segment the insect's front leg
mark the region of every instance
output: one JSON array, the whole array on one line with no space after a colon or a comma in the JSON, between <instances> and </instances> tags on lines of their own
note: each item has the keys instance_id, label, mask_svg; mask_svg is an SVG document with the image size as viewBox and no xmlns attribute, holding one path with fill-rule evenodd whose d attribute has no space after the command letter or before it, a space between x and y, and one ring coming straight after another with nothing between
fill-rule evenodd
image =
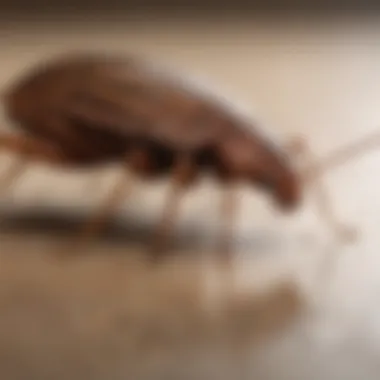
<instances>
[{"instance_id":1,"label":"insect's front leg","mask_svg":"<svg viewBox=\"0 0 380 380\"><path fill-rule=\"evenodd\" d=\"M300 178L306 183L313 182L314 189L316 193L318 209L321 216L342 241L351 241L355 239L357 235L356 229L339 222L333 211L330 199L324 186L315 173L311 170L305 174L305 178ZM290 155L306 164L310 168L314 167L316 161L306 141L299 138L294 138L288 145L288 150Z\"/></svg>"},{"instance_id":2,"label":"insect's front leg","mask_svg":"<svg viewBox=\"0 0 380 380\"><path fill-rule=\"evenodd\" d=\"M152 246L152 251L153 259L157 259L160 254L167 248L169 237L173 229L175 220L177 216L180 200L189 184L193 179L195 175L196 169L195 163L192 158L192 155L187 153L180 153L177 158L172 171L171 175L172 184L165 203L161 219L158 224L155 234Z\"/></svg>"}]
</instances>

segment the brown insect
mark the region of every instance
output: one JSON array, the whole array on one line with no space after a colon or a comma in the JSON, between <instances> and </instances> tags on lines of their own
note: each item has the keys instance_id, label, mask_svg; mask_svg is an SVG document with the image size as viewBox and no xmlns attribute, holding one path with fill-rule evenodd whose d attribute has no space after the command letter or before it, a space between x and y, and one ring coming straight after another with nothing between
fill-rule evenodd
<instances>
[{"instance_id":1,"label":"brown insect","mask_svg":"<svg viewBox=\"0 0 380 380\"><path fill-rule=\"evenodd\" d=\"M319 168L310 164L309 171L301 173L294 168L290 151L276 146L260 135L254 125L227 108L223 103L190 89L173 77L160 73L144 61L132 56L122 57L97 54L72 54L47 62L26 75L7 91L4 98L6 114L24 133L18 135L4 134L0 136L0 147L19 153L20 159L9 171L3 186L10 183L24 171L29 160L40 160L54 164L83 168L113 162L120 162L138 175L150 178L170 173L173 183L173 190L168 198L158 228L154 245L156 253L164 248L174 220L180 196L197 178L199 174L209 171L225 185L231 185L241 180L246 180L266 191L283 210L290 211L296 209L302 201L303 187ZM103 225L113 209L121 202L126 183L125 175L97 214L86 226L82 236L93 237ZM223 229L220 241L225 251L229 250L231 223L235 206L230 194L223 198L223 220L228 222ZM352 150L366 146L365 142L339 153L327 161L330 167L334 158L337 163L352 154ZM336 228L340 228L330 213L324 195L320 189L321 200L325 216Z\"/></svg>"}]
</instances>

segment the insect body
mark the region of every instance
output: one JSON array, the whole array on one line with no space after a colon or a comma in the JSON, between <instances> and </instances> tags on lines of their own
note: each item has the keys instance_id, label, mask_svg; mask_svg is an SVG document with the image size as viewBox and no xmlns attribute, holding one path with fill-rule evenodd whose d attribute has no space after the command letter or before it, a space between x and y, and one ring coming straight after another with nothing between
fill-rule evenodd
<instances>
[{"instance_id":1,"label":"insect body","mask_svg":"<svg viewBox=\"0 0 380 380\"><path fill-rule=\"evenodd\" d=\"M221 103L189 89L169 76L162 76L135 57L120 57L91 54L74 54L47 63L24 76L7 91L4 99L6 112L24 134L0 136L0 146L17 152L26 159L42 160L60 165L69 165L83 168L111 162L121 162L138 174L149 177L172 174L174 192L168 199L157 234L156 248L163 246L181 194L204 171L212 172L223 183L233 183L239 180L244 180L262 188L270 194L278 205L289 211L297 208L302 200L303 183L299 174L294 168L287 151L283 151L266 140L254 126L228 109ZM108 202L96 218L98 228L111 208ZM114 206L119 203L115 199L121 196L122 191L118 184L118 190L111 198ZM88 230L95 233L93 220Z\"/></svg>"}]
</instances>

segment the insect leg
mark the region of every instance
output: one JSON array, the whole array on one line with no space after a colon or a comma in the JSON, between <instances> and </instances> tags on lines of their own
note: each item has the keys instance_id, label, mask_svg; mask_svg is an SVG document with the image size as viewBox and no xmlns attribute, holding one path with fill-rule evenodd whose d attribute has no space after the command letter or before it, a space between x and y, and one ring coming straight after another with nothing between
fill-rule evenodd
<instances>
[{"instance_id":1,"label":"insect leg","mask_svg":"<svg viewBox=\"0 0 380 380\"><path fill-rule=\"evenodd\" d=\"M19 136L8 134L2 134L0 137L0 150L6 150L19 155L7 170L3 178L0 179L0 190L4 191L10 187L12 183L23 175L27 169L28 159L50 162L59 162L61 159L59 154L55 147L43 141L29 137Z\"/></svg>"},{"instance_id":2,"label":"insect leg","mask_svg":"<svg viewBox=\"0 0 380 380\"><path fill-rule=\"evenodd\" d=\"M326 190L322 185L321 181L314 181L314 188L316 192L317 199L319 212L321 216L330 226L335 232L338 237L343 241L350 241L355 239L357 233L355 229L340 222L338 220L332 209L331 202L327 194Z\"/></svg>"},{"instance_id":3,"label":"insect leg","mask_svg":"<svg viewBox=\"0 0 380 380\"><path fill-rule=\"evenodd\" d=\"M124 170L120 178L117 182L116 185L112 188L111 192L101 204L95 215L85 224L83 229L80 233L80 241L83 242L91 240L95 235L99 233L104 226L115 210L127 196L127 190L132 190L130 189L131 183L131 179Z\"/></svg>"},{"instance_id":4,"label":"insect leg","mask_svg":"<svg viewBox=\"0 0 380 380\"><path fill-rule=\"evenodd\" d=\"M90 241L95 235L99 233L113 213L116 209L132 190L132 175L128 175L124 170L121 177L117 182L110 193L92 218L86 223L80 234L80 241ZM141 167L146 165L147 157L144 151L136 149L131 154L127 156L127 161L132 168L136 171Z\"/></svg>"},{"instance_id":5,"label":"insect leg","mask_svg":"<svg viewBox=\"0 0 380 380\"><path fill-rule=\"evenodd\" d=\"M307 172L305 180L308 182L313 182L314 191L315 191L318 208L320 215L341 240L346 241L353 240L356 235L356 231L351 227L345 225L339 222L335 214L334 214L332 206L326 190L321 181L317 178L317 174L312 169ZM315 160L307 143L298 139L289 146L293 148L290 153L297 154L299 157L304 158L310 168L314 167Z\"/></svg>"},{"instance_id":6,"label":"insect leg","mask_svg":"<svg viewBox=\"0 0 380 380\"><path fill-rule=\"evenodd\" d=\"M220 246L220 251L224 258L228 260L231 258L232 253L233 231L233 227L235 219L236 205L235 189L232 185L232 183L228 181L223 188L221 203L221 210L220 214L221 218L222 226L219 233L218 245Z\"/></svg>"},{"instance_id":7,"label":"insect leg","mask_svg":"<svg viewBox=\"0 0 380 380\"><path fill-rule=\"evenodd\" d=\"M11 164L6 170L6 171L1 179L0 177L0 191L3 192L7 191L12 185L18 179L24 174L27 168L27 163L25 159L25 157L21 155L11 162Z\"/></svg>"},{"instance_id":8,"label":"insect leg","mask_svg":"<svg viewBox=\"0 0 380 380\"><path fill-rule=\"evenodd\" d=\"M177 214L181 197L184 193L186 187L193 177L194 173L194 163L191 156L187 154L183 154L177 159L172 172L172 185L169 193L166 199L162 215L155 232L154 240L152 246L153 256L155 258L167 248L168 239L173 227Z\"/></svg>"},{"instance_id":9,"label":"insect leg","mask_svg":"<svg viewBox=\"0 0 380 380\"><path fill-rule=\"evenodd\" d=\"M60 163L64 161L64 157L57 147L43 140L27 136L19 136L8 134L0 134L0 150L7 150L13 153L23 155L25 159L29 159L35 161L39 161L51 163Z\"/></svg>"}]
</instances>

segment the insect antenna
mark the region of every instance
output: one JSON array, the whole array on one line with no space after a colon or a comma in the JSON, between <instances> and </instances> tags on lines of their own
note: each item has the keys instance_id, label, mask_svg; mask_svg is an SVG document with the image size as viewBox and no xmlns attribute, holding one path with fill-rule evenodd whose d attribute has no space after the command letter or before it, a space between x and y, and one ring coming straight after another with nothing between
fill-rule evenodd
<instances>
[{"instance_id":1,"label":"insect antenna","mask_svg":"<svg viewBox=\"0 0 380 380\"><path fill-rule=\"evenodd\" d=\"M319 161L314 163L310 165L303 171L302 176L306 182L312 181L321 175L328 170L333 169L333 168L346 163L350 160L370 150L370 149L379 147L380 143L380 132L376 132L367 136L361 140L342 147L338 149Z\"/></svg>"}]
</instances>

